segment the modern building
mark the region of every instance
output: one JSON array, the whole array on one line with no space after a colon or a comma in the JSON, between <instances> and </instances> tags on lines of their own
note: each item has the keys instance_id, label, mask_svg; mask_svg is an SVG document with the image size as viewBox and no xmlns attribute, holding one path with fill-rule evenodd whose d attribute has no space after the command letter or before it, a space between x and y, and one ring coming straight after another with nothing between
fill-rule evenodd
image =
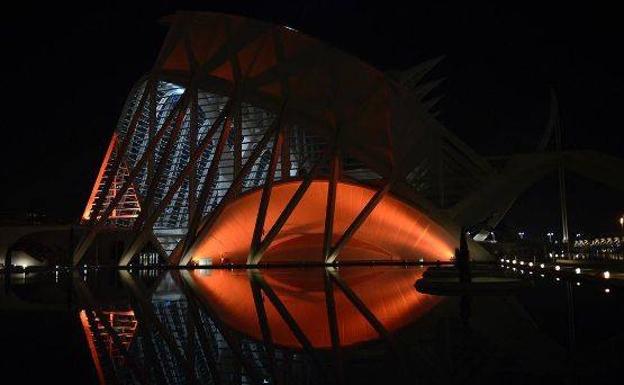
<instances>
[{"instance_id":1,"label":"modern building","mask_svg":"<svg viewBox=\"0 0 624 385\"><path fill-rule=\"evenodd\" d=\"M394 260L449 260L460 230L428 199L435 194L431 151L423 151L434 141L455 141L457 146L465 147L436 120L427 96L434 84L423 80L436 61L426 62L395 80L355 58L292 29L225 14L181 12L166 19L171 28L152 70L133 87L103 161L81 221L91 229L76 249L73 263L79 263L99 230L113 226L132 230L135 235L119 260L121 265L127 264L150 243L171 263L251 263L279 261Z\"/></svg>"}]
</instances>

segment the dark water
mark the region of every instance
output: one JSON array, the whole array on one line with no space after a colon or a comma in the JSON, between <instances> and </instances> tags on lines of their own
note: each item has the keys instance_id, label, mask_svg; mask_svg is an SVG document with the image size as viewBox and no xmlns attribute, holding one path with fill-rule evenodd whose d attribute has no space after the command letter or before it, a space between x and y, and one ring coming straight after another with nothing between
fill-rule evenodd
<instances>
[{"instance_id":1,"label":"dark water","mask_svg":"<svg viewBox=\"0 0 624 385\"><path fill-rule=\"evenodd\" d=\"M536 383L573 384L620 383L624 360L624 314L622 289L586 282L556 280L554 276L531 277L531 286L512 295L473 297L463 305L469 306L467 323L461 317L459 297L435 297L419 293L413 286L425 269L421 267L367 267L243 270L144 270L138 271L96 270L12 275L10 282L3 281L0 299L0 362L4 383L48 383L229 384L377 384L384 383L465 384L529 384Z\"/></svg>"}]
</instances>

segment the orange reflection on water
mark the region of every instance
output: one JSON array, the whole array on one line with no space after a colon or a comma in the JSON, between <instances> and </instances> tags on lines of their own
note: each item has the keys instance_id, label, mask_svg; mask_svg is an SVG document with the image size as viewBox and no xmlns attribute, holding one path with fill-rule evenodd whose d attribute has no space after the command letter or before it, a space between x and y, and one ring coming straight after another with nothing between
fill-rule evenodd
<instances>
[{"instance_id":1,"label":"orange reflection on water","mask_svg":"<svg viewBox=\"0 0 624 385\"><path fill-rule=\"evenodd\" d=\"M440 300L417 292L413 285L422 274L423 270L419 268L377 267L351 267L340 269L338 275L385 327L390 332L395 331L416 320L431 309ZM319 348L331 348L331 340L326 303L323 269L271 269L257 272L274 291L314 347ZM201 295L205 297L226 324L232 328L257 340L263 340L252 292L252 273L244 270L220 270L195 270L190 277L196 283ZM339 287L334 284L333 289L341 346L348 346L380 338L378 334ZM267 296L262 296L273 341L277 346L302 347Z\"/></svg>"}]
</instances>

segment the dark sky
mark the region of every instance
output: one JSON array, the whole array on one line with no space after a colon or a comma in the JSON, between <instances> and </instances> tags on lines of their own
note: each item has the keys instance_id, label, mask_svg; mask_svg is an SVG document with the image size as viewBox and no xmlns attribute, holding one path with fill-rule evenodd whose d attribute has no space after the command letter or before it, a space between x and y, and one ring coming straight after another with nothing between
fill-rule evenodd
<instances>
[{"instance_id":1,"label":"dark sky","mask_svg":"<svg viewBox=\"0 0 624 385\"><path fill-rule=\"evenodd\" d=\"M156 20L178 9L216 11L246 15L294 27L357 56L383 70L407 68L431 57L447 56L433 75L447 79L439 88L443 95L441 121L483 156L533 151L542 133L548 112L548 86L556 88L561 105L565 147L571 149L593 149L624 157L624 138L620 113L624 104L624 61L621 56L621 21L615 9L572 6L506 7L502 5L479 6L467 1L458 6L436 1L407 8L405 1L380 1L373 8L352 0L330 1L247 2L225 1L178 2L152 1L103 1L83 9L53 1L51 5L24 4L4 15L2 26L4 75L2 81L3 97L0 211L35 209L52 217L77 218L81 212L128 91L136 80L150 69L167 30ZM622 194L570 175L569 182L572 232L617 232L616 217L624 211ZM557 228L558 210L554 177L529 190L512 211L505 224L534 232Z\"/></svg>"}]
</instances>

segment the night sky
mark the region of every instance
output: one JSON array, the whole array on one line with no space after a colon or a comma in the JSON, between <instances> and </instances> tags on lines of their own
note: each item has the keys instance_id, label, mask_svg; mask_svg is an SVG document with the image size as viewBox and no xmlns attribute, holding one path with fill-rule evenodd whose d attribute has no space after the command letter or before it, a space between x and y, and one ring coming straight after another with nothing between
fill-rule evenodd
<instances>
[{"instance_id":1,"label":"night sky","mask_svg":"<svg viewBox=\"0 0 624 385\"><path fill-rule=\"evenodd\" d=\"M77 8L57 2L47 5L24 5L4 14L2 26L3 46L3 96L0 212L37 210L53 218L77 219L83 208L126 96L135 81L151 68L167 30L156 21L177 10L204 10L239 14L290 26L357 56L382 70L405 69L429 58L445 55L445 59L432 75L446 78L437 91L443 94L441 120L458 136L484 156L534 151L548 116L548 90L551 85L559 95L565 149L594 149L624 158L624 137L621 120L624 97L624 61L621 56L621 21L615 9L577 8L570 2L564 7L528 7L478 6L469 1L457 6L438 1L407 8L404 2L381 1L373 8L350 0L261 2L211 1L194 2L142 1L101 2L91 8ZM570 174L568 178L571 232L617 233L616 217L624 212L622 194ZM555 176L532 188L520 199L503 225L535 233L558 229L559 211Z\"/></svg>"}]
</instances>

